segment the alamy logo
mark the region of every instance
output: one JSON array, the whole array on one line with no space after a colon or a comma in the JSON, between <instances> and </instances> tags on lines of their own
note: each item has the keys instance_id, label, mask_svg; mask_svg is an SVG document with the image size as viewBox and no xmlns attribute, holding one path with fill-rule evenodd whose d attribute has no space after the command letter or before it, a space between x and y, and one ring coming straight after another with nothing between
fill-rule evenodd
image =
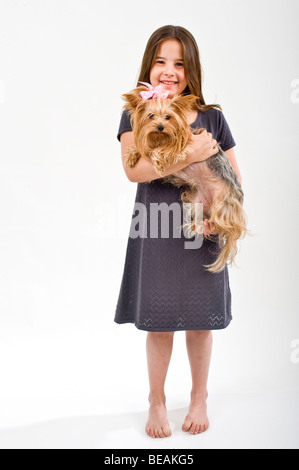
<instances>
[{"instance_id":1,"label":"alamy logo","mask_svg":"<svg viewBox=\"0 0 299 470\"><path fill-rule=\"evenodd\" d=\"M295 104L299 103L299 79L293 79L291 83L291 87L294 89L291 94L290 99L291 97L291 102Z\"/></svg>"},{"instance_id":2,"label":"alamy logo","mask_svg":"<svg viewBox=\"0 0 299 470\"><path fill-rule=\"evenodd\" d=\"M172 238L181 238L182 232L186 238L195 238L183 244L185 249L196 249L201 247L203 242L202 226L203 222L203 203L195 203L194 212L194 217L191 219L192 208L190 203L183 203L183 222L182 219L182 212L180 203L175 202L170 205L164 202L159 204L157 203L150 203L150 207L149 214L146 206L142 203L135 202L132 221L130 231L130 238L159 238L159 234L163 238L170 238L170 214L172 214ZM194 230L190 230L191 222L194 226Z\"/></svg>"},{"instance_id":3,"label":"alamy logo","mask_svg":"<svg viewBox=\"0 0 299 470\"><path fill-rule=\"evenodd\" d=\"M291 346L292 350L291 354L290 359L293 364L298 364L299 362L299 339L293 339L291 342Z\"/></svg>"},{"instance_id":4,"label":"alamy logo","mask_svg":"<svg viewBox=\"0 0 299 470\"><path fill-rule=\"evenodd\" d=\"M134 239L138 238L186 238L184 245L184 249L197 249L201 247L204 239L203 232L203 203L195 203L192 207L191 203L186 203L174 202L168 205L166 202L158 203L150 203L146 205L140 202L135 202L131 221L128 226L129 232L129 237ZM123 227L127 225L127 215L131 207L130 201L125 196L121 196L115 201L102 201L96 208L96 216L97 220L94 225L97 235L101 238L121 238L124 234Z\"/></svg>"},{"instance_id":5,"label":"alamy logo","mask_svg":"<svg viewBox=\"0 0 299 470\"><path fill-rule=\"evenodd\" d=\"M1 78L0 80L0 104L5 102L5 91L4 82Z\"/></svg>"}]
</instances>

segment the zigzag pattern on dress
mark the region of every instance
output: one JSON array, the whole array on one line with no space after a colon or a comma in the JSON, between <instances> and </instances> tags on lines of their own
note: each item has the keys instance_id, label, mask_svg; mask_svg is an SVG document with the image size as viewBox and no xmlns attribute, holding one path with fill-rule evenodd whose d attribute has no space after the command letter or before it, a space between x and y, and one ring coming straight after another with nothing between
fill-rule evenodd
<instances>
[{"instance_id":1,"label":"zigzag pattern on dress","mask_svg":"<svg viewBox=\"0 0 299 470\"><path fill-rule=\"evenodd\" d=\"M163 322L160 321L160 318L156 318L154 315L149 318L145 318L143 322L135 324L137 328L149 330L156 329L156 325L159 324L159 329L164 330L162 329L169 330L173 328L175 331L180 330L186 330L217 329L221 329L227 326L224 322L221 314L219 315L215 314L210 316L206 318L206 321L197 322L193 322L188 318L183 319L181 317L175 320L170 318L164 318Z\"/></svg>"}]
</instances>

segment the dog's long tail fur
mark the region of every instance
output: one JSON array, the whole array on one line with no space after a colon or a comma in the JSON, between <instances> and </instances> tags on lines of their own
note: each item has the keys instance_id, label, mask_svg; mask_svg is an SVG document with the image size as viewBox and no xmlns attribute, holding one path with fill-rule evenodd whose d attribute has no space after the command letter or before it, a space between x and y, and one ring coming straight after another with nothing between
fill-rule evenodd
<instances>
[{"instance_id":1,"label":"dog's long tail fur","mask_svg":"<svg viewBox=\"0 0 299 470\"><path fill-rule=\"evenodd\" d=\"M215 241L214 237L218 234L218 240L219 250L213 254L218 254L215 262L208 265L204 265L210 272L217 273L221 272L225 267L228 262L231 266L238 251L237 245L237 241L250 234L246 226L247 226L246 216L243 209L242 202L236 198L235 192L229 187L223 196L221 192L215 198L210 208L209 222L214 224L214 231L212 235L206 235L205 237L210 240ZM183 224L181 228L185 230L189 237L193 236L197 236L195 229L195 211L193 203L192 207L187 211L189 222Z\"/></svg>"},{"instance_id":2,"label":"dog's long tail fur","mask_svg":"<svg viewBox=\"0 0 299 470\"><path fill-rule=\"evenodd\" d=\"M220 251L215 262L209 265L205 265L208 270L215 273L223 270L228 261L232 266L232 264L237 253L237 240L245 237L248 233L246 226L246 217L244 213L241 201L237 199L234 191L229 186L225 194L215 198L211 206L211 215L208 221L213 223L215 228L215 233L218 233ZM211 238L208 235L207 238Z\"/></svg>"}]
</instances>

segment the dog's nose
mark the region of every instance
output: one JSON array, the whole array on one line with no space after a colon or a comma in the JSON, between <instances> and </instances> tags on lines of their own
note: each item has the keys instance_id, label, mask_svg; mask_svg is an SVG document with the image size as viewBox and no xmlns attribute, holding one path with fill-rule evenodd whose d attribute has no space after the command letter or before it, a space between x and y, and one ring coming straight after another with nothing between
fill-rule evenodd
<instances>
[{"instance_id":1,"label":"dog's nose","mask_svg":"<svg viewBox=\"0 0 299 470\"><path fill-rule=\"evenodd\" d=\"M163 125L159 125L158 127L157 125L157 129L160 131L163 131L164 130L164 126Z\"/></svg>"}]
</instances>

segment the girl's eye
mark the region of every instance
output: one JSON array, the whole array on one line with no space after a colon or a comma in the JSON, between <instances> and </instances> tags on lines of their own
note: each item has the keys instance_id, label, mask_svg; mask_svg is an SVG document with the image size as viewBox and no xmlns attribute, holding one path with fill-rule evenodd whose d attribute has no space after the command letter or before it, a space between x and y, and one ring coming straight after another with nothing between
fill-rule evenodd
<instances>
[{"instance_id":1,"label":"girl's eye","mask_svg":"<svg viewBox=\"0 0 299 470\"><path fill-rule=\"evenodd\" d=\"M149 117L151 119L155 118L154 117L154 114L150 114Z\"/></svg>"},{"instance_id":2,"label":"girl's eye","mask_svg":"<svg viewBox=\"0 0 299 470\"><path fill-rule=\"evenodd\" d=\"M167 120L170 120L171 117L168 115L167 114L165 119Z\"/></svg>"},{"instance_id":3,"label":"girl's eye","mask_svg":"<svg viewBox=\"0 0 299 470\"><path fill-rule=\"evenodd\" d=\"M157 60L158 65L159 64L163 64L165 62L161 60ZM183 67L183 63L177 63L176 65L180 67Z\"/></svg>"}]
</instances>

